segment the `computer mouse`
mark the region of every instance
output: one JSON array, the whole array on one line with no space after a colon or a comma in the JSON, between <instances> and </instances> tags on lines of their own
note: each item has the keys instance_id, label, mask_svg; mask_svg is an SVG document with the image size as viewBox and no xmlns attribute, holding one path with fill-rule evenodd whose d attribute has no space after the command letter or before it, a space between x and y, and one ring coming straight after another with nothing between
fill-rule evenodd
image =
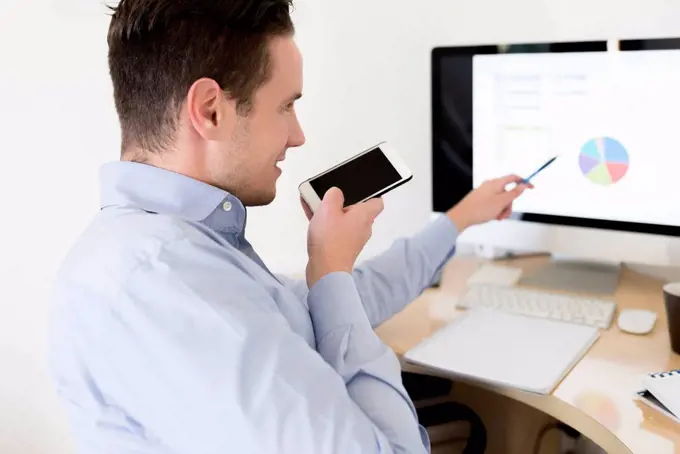
<instances>
[{"instance_id":1,"label":"computer mouse","mask_svg":"<svg viewBox=\"0 0 680 454\"><path fill-rule=\"evenodd\" d=\"M617 325L622 331L633 334L646 334L652 331L657 317L657 313L647 310L629 309L625 309L620 312L617 321Z\"/></svg>"}]
</instances>

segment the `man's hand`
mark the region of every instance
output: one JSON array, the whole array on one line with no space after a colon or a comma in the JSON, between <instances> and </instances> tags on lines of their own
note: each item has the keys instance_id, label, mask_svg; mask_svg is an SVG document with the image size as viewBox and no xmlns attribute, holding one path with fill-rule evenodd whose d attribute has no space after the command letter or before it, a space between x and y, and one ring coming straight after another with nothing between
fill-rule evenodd
<instances>
[{"instance_id":1,"label":"man's hand","mask_svg":"<svg viewBox=\"0 0 680 454\"><path fill-rule=\"evenodd\" d=\"M521 177L513 175L487 181L471 192L455 206L446 213L461 232L471 226L494 220L508 219L512 212L512 203L528 188L533 188L533 185L524 183ZM517 185L511 190L506 192L506 186L513 183Z\"/></svg>"},{"instance_id":2,"label":"man's hand","mask_svg":"<svg viewBox=\"0 0 680 454\"><path fill-rule=\"evenodd\" d=\"M335 272L351 272L358 256L371 236L373 222L383 209L383 201L379 198L370 200L344 209L344 196L339 188L331 188L327 193L313 216L303 200L303 207L310 221L308 236L308 250L309 260L306 273L308 287L310 288L325 275Z\"/></svg>"}]
</instances>

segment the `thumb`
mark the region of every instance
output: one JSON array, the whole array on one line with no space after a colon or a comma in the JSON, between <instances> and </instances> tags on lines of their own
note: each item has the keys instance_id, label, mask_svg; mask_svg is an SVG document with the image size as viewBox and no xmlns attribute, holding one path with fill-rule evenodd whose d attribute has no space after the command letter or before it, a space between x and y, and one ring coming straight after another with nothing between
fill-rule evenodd
<instances>
[{"instance_id":1,"label":"thumb","mask_svg":"<svg viewBox=\"0 0 680 454\"><path fill-rule=\"evenodd\" d=\"M332 187L326 192L322 201L322 205L329 209L333 211L339 211L343 210L344 206L344 196L341 190L336 187Z\"/></svg>"}]
</instances>

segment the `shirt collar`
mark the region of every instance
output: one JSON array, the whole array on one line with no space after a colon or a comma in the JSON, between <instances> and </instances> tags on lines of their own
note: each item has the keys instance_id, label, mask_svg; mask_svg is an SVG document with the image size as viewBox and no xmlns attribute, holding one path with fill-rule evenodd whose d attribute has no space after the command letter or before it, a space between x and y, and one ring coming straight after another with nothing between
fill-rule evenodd
<instances>
[{"instance_id":1,"label":"shirt collar","mask_svg":"<svg viewBox=\"0 0 680 454\"><path fill-rule=\"evenodd\" d=\"M124 207L140 209L151 213L174 215L190 221L200 222L213 229L224 232L242 233L245 228L246 218L246 209L238 199L226 191L181 174L149 165L125 161L107 163L100 169L101 199L101 208L114 207Z\"/></svg>"}]
</instances>

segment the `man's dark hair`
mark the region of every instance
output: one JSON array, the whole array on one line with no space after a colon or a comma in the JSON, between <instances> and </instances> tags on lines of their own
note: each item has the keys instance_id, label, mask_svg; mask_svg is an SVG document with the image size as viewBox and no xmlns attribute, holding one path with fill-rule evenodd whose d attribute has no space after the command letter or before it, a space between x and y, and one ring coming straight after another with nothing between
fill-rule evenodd
<instances>
[{"instance_id":1,"label":"man's dark hair","mask_svg":"<svg viewBox=\"0 0 680 454\"><path fill-rule=\"evenodd\" d=\"M166 146L177 125L179 109L193 83L203 77L214 79L229 98L236 101L240 114L245 115L249 112L254 94L271 76L268 46L271 37L293 34L294 28L291 18L292 0L122 0L112 9L112 17L108 34L109 56L109 67L114 89L114 97L122 131L122 150L134 144L146 151L156 152Z\"/></svg>"}]
</instances>

